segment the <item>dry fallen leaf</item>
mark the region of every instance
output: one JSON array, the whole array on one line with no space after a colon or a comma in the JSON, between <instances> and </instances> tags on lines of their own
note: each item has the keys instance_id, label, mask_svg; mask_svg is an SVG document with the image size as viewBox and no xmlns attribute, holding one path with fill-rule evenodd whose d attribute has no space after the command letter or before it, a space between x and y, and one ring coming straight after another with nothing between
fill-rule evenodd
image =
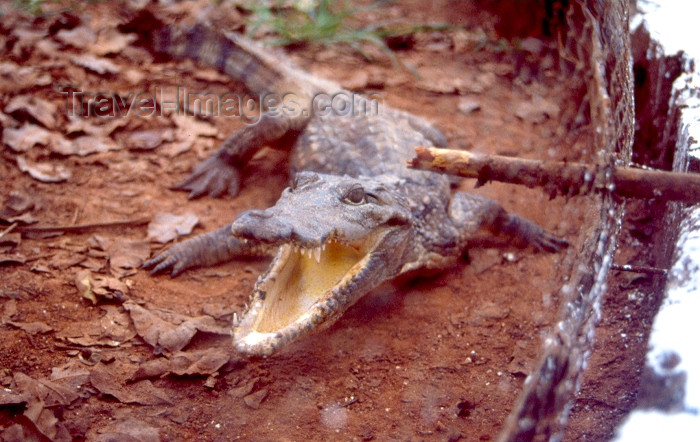
<instances>
[{"instance_id":1,"label":"dry fallen leaf","mask_svg":"<svg viewBox=\"0 0 700 442\"><path fill-rule=\"evenodd\" d=\"M193 77L204 81L208 83L213 83L218 82L224 84L228 84L230 81L230 76L212 69L198 69L191 73Z\"/></svg>"},{"instance_id":2,"label":"dry fallen leaf","mask_svg":"<svg viewBox=\"0 0 700 442\"><path fill-rule=\"evenodd\" d=\"M497 78L495 72L485 71L472 76L471 80L460 79L459 81L458 90L460 94L475 93L482 93L493 88Z\"/></svg>"},{"instance_id":3,"label":"dry fallen leaf","mask_svg":"<svg viewBox=\"0 0 700 442\"><path fill-rule=\"evenodd\" d=\"M0 265L5 264L23 264L28 260L25 256L17 253L13 254L0 253Z\"/></svg>"},{"instance_id":4,"label":"dry fallen leaf","mask_svg":"<svg viewBox=\"0 0 700 442\"><path fill-rule=\"evenodd\" d=\"M156 215L148 226L148 240L155 241L161 243L166 243L181 236L190 234L199 221L196 215L189 213L180 216L169 213L161 213Z\"/></svg>"},{"instance_id":5,"label":"dry fallen leaf","mask_svg":"<svg viewBox=\"0 0 700 442\"><path fill-rule=\"evenodd\" d=\"M21 128L5 128L3 132L3 142L9 146L16 152L25 152L37 145L48 146L49 149L57 153L71 154L76 148L71 144L73 143L58 133L49 131L36 125L25 123Z\"/></svg>"},{"instance_id":6,"label":"dry fallen leaf","mask_svg":"<svg viewBox=\"0 0 700 442\"><path fill-rule=\"evenodd\" d=\"M158 147L164 142L168 142L174 140L174 131L169 128L160 128L158 129L143 130L132 132L127 138L125 142L126 146L130 149L137 150L152 150Z\"/></svg>"},{"instance_id":7,"label":"dry fallen leaf","mask_svg":"<svg viewBox=\"0 0 700 442\"><path fill-rule=\"evenodd\" d=\"M41 441L49 441L54 440L59 442L72 440L66 429L61 423L57 429L54 425L58 422L52 411L45 409L39 409L39 418L35 418L37 422L32 421L26 414L7 414L0 427L0 440L8 442ZM49 438L39 427L39 425L47 429L50 434L54 434L53 438ZM19 406L27 407L25 403L20 403Z\"/></svg>"},{"instance_id":8,"label":"dry fallen leaf","mask_svg":"<svg viewBox=\"0 0 700 442\"><path fill-rule=\"evenodd\" d=\"M73 155L84 156L95 153L104 152L112 150L118 150L122 148L111 139L100 136L85 135L77 138L71 141L51 143L50 148L53 152L63 155Z\"/></svg>"},{"instance_id":9,"label":"dry fallen leaf","mask_svg":"<svg viewBox=\"0 0 700 442\"><path fill-rule=\"evenodd\" d=\"M37 206L33 197L22 192L12 191L8 197L5 200L0 210L0 220L10 223L18 222L26 224L38 221L27 212L29 212Z\"/></svg>"},{"instance_id":10,"label":"dry fallen leaf","mask_svg":"<svg viewBox=\"0 0 700 442\"><path fill-rule=\"evenodd\" d=\"M159 442L162 440L157 428L153 427L142 421L131 417L118 420L97 430L98 435L94 440L97 442L111 442L118 441L141 442Z\"/></svg>"},{"instance_id":11,"label":"dry fallen leaf","mask_svg":"<svg viewBox=\"0 0 700 442\"><path fill-rule=\"evenodd\" d=\"M4 234L0 234L0 247L9 247L10 249L19 246L22 238L21 233L8 233Z\"/></svg>"},{"instance_id":12,"label":"dry fallen leaf","mask_svg":"<svg viewBox=\"0 0 700 442\"><path fill-rule=\"evenodd\" d=\"M127 298L129 293L129 287L123 282L113 277L101 275L93 274L87 269L78 272L75 279L75 283L82 297L89 300L95 305L99 299L116 300L123 303Z\"/></svg>"},{"instance_id":13,"label":"dry fallen leaf","mask_svg":"<svg viewBox=\"0 0 700 442\"><path fill-rule=\"evenodd\" d=\"M99 319L99 327L102 332L102 336L117 342L123 343L133 339L137 335L129 316L122 308L115 306L107 305L102 307L106 314Z\"/></svg>"},{"instance_id":14,"label":"dry fallen leaf","mask_svg":"<svg viewBox=\"0 0 700 442\"><path fill-rule=\"evenodd\" d=\"M10 147L14 152L25 152L36 145L48 145L52 136L51 132L34 124L26 123L20 128L5 128L3 131L3 135L2 142Z\"/></svg>"},{"instance_id":15,"label":"dry fallen leaf","mask_svg":"<svg viewBox=\"0 0 700 442\"><path fill-rule=\"evenodd\" d=\"M194 144L194 139L189 139L187 140L179 141L168 143L161 149L162 153L169 158L173 158L181 154L190 150Z\"/></svg>"},{"instance_id":16,"label":"dry fallen leaf","mask_svg":"<svg viewBox=\"0 0 700 442\"><path fill-rule=\"evenodd\" d=\"M43 77L47 75L41 72L37 68L22 66L12 62L5 61L0 63L0 93L4 94L14 92L25 89L32 86L36 86L41 82L39 79L41 75Z\"/></svg>"},{"instance_id":17,"label":"dry fallen leaf","mask_svg":"<svg viewBox=\"0 0 700 442\"><path fill-rule=\"evenodd\" d=\"M459 87L458 79L453 79L437 77L440 80L423 81L416 85L420 89L430 92L442 94L455 94Z\"/></svg>"},{"instance_id":18,"label":"dry fallen leaf","mask_svg":"<svg viewBox=\"0 0 700 442\"><path fill-rule=\"evenodd\" d=\"M160 377L167 374L172 374L180 376L199 375L210 375L216 372L230 360L230 353L220 348L210 348L204 350L188 352L177 352L168 358L160 358L143 363L131 378L135 380L153 377Z\"/></svg>"},{"instance_id":19,"label":"dry fallen leaf","mask_svg":"<svg viewBox=\"0 0 700 442\"><path fill-rule=\"evenodd\" d=\"M3 216L16 216L34 208L36 204L32 196L29 194L17 191L12 191L5 201L4 201L2 209L0 209L0 214Z\"/></svg>"},{"instance_id":20,"label":"dry fallen leaf","mask_svg":"<svg viewBox=\"0 0 700 442\"><path fill-rule=\"evenodd\" d=\"M14 116L19 113L24 113L32 117L45 127L49 129L54 129L56 122L56 114L57 110L56 105L51 102L42 99L38 97L27 95L19 95L12 98L5 108L5 112Z\"/></svg>"},{"instance_id":21,"label":"dry fallen leaf","mask_svg":"<svg viewBox=\"0 0 700 442\"><path fill-rule=\"evenodd\" d=\"M123 403L136 403L142 405L168 405L172 404L165 391L157 388L148 380L144 380L133 383L126 384L120 380L116 372L108 369L103 364L99 364L91 370L90 377L90 382L100 393L112 396Z\"/></svg>"},{"instance_id":22,"label":"dry fallen leaf","mask_svg":"<svg viewBox=\"0 0 700 442\"><path fill-rule=\"evenodd\" d=\"M31 335L41 334L46 333L53 331L53 328L42 322L21 322L7 321L6 324L22 330Z\"/></svg>"},{"instance_id":23,"label":"dry fallen leaf","mask_svg":"<svg viewBox=\"0 0 700 442\"><path fill-rule=\"evenodd\" d=\"M85 255L79 252L74 251L70 250L60 250L52 256L49 263L50 267L61 270L64 270L75 266L79 264L85 260Z\"/></svg>"},{"instance_id":24,"label":"dry fallen leaf","mask_svg":"<svg viewBox=\"0 0 700 442\"><path fill-rule=\"evenodd\" d=\"M10 390L5 388L0 388L0 406L9 405L17 405L25 403L29 400L29 395L25 393L23 394L18 394L14 393Z\"/></svg>"},{"instance_id":25,"label":"dry fallen leaf","mask_svg":"<svg viewBox=\"0 0 700 442\"><path fill-rule=\"evenodd\" d=\"M70 116L69 121L64 128L64 132L67 134L73 134L82 132L88 135L91 135L99 137L108 137L117 129L123 127L128 124L128 119L124 118L119 118L99 119L98 121L103 124L93 124L93 120L77 116Z\"/></svg>"},{"instance_id":26,"label":"dry fallen leaf","mask_svg":"<svg viewBox=\"0 0 700 442\"><path fill-rule=\"evenodd\" d=\"M84 397L87 397L87 393L82 387L89 382L90 372L82 363L76 362L70 362L58 367L53 367L51 371L50 380L58 382L62 384L73 388Z\"/></svg>"},{"instance_id":27,"label":"dry fallen leaf","mask_svg":"<svg viewBox=\"0 0 700 442\"><path fill-rule=\"evenodd\" d=\"M97 257L89 256L77 264L95 273L102 273L106 266L105 260Z\"/></svg>"},{"instance_id":28,"label":"dry fallen leaf","mask_svg":"<svg viewBox=\"0 0 700 442\"><path fill-rule=\"evenodd\" d=\"M18 168L23 172L27 173L33 178L43 182L54 183L68 180L72 175L69 169L63 165L54 163L44 162L31 163L22 156L18 156L17 159Z\"/></svg>"},{"instance_id":29,"label":"dry fallen leaf","mask_svg":"<svg viewBox=\"0 0 700 442\"><path fill-rule=\"evenodd\" d=\"M19 372L14 372L13 379L14 386L12 389L14 393L18 393L26 397L26 408L23 415L36 425L37 430L48 439L58 441L71 441L70 435L64 424L57 419L52 409L55 408L68 406L80 397L75 388L61 380L51 381L44 379L37 380Z\"/></svg>"},{"instance_id":30,"label":"dry fallen leaf","mask_svg":"<svg viewBox=\"0 0 700 442\"><path fill-rule=\"evenodd\" d=\"M87 26L80 26L69 30L67 29L63 29L57 32L55 38L63 44L70 45L79 48L84 48L89 45L93 44L96 38L95 32Z\"/></svg>"},{"instance_id":31,"label":"dry fallen leaf","mask_svg":"<svg viewBox=\"0 0 700 442\"><path fill-rule=\"evenodd\" d=\"M45 29L41 29L40 27L32 26L25 27L20 25L14 28L11 32L16 38L16 42L12 45L8 47L16 55L28 52L40 41L46 38L47 32Z\"/></svg>"},{"instance_id":32,"label":"dry fallen leaf","mask_svg":"<svg viewBox=\"0 0 700 442\"><path fill-rule=\"evenodd\" d=\"M156 354L161 353L163 349L171 353L183 349L191 340L197 331L229 335L230 331L226 328L221 327L216 324L213 318L205 316L190 318L179 317L185 319L177 325L162 319L153 313L131 301L126 301L123 306L130 314L137 332L145 341L155 349Z\"/></svg>"},{"instance_id":33,"label":"dry fallen leaf","mask_svg":"<svg viewBox=\"0 0 700 442\"><path fill-rule=\"evenodd\" d=\"M93 53L99 56L110 54L118 53L135 41L138 37L134 34L124 34L120 32L115 28L109 28L100 30L95 42L87 45L87 49Z\"/></svg>"},{"instance_id":34,"label":"dry fallen leaf","mask_svg":"<svg viewBox=\"0 0 700 442\"><path fill-rule=\"evenodd\" d=\"M137 335L135 330L131 323L129 315L117 306L108 305L104 305L100 308L106 313L97 321L93 320L76 322L72 322L64 325L56 334L56 338L60 340L84 347L98 346L117 347L122 346Z\"/></svg>"},{"instance_id":35,"label":"dry fallen leaf","mask_svg":"<svg viewBox=\"0 0 700 442\"><path fill-rule=\"evenodd\" d=\"M60 380L34 379L20 372L14 372L14 380L20 391L30 394L34 398L41 400L46 407L67 406L81 397L76 389L65 382Z\"/></svg>"},{"instance_id":36,"label":"dry fallen leaf","mask_svg":"<svg viewBox=\"0 0 700 442\"><path fill-rule=\"evenodd\" d=\"M17 128L19 127L19 123L18 121L2 112L0 112L0 127L3 127L4 129L11 128ZM0 77L0 86L2 82L1 78ZM1 91L0 94L2 93Z\"/></svg>"},{"instance_id":37,"label":"dry fallen leaf","mask_svg":"<svg viewBox=\"0 0 700 442\"><path fill-rule=\"evenodd\" d=\"M108 74L116 74L122 71L120 67L109 60L105 58L98 57L91 54L82 54L77 56L71 57L71 61L76 65L87 69L101 75Z\"/></svg>"},{"instance_id":38,"label":"dry fallen leaf","mask_svg":"<svg viewBox=\"0 0 700 442\"><path fill-rule=\"evenodd\" d=\"M0 323L4 323L11 320L11 318L17 314L17 305L16 300L10 299L2 303L2 308L0 311Z\"/></svg>"},{"instance_id":39,"label":"dry fallen leaf","mask_svg":"<svg viewBox=\"0 0 700 442\"><path fill-rule=\"evenodd\" d=\"M215 137L218 133L217 127L209 123L197 120L197 119L190 116L180 115L172 115L172 119L178 128L177 133L177 140L183 140L193 136L202 136Z\"/></svg>"},{"instance_id":40,"label":"dry fallen leaf","mask_svg":"<svg viewBox=\"0 0 700 442\"><path fill-rule=\"evenodd\" d=\"M0 215L0 220L10 223L14 223L16 222L20 224L33 224L38 222L38 218L34 217L31 213L25 213L18 216L8 216Z\"/></svg>"},{"instance_id":41,"label":"dry fallen leaf","mask_svg":"<svg viewBox=\"0 0 700 442\"><path fill-rule=\"evenodd\" d=\"M237 309L236 307L229 304L222 302L217 303L206 303L202 305L201 313L219 320L224 319L228 317L230 319L232 315Z\"/></svg>"},{"instance_id":42,"label":"dry fallen leaf","mask_svg":"<svg viewBox=\"0 0 700 442\"><path fill-rule=\"evenodd\" d=\"M136 271L150 255L150 247L147 241L134 241L126 239L116 238L109 238L97 235L92 238L99 244L100 248L106 252L109 257L110 271L114 276L121 278L135 273Z\"/></svg>"}]
</instances>

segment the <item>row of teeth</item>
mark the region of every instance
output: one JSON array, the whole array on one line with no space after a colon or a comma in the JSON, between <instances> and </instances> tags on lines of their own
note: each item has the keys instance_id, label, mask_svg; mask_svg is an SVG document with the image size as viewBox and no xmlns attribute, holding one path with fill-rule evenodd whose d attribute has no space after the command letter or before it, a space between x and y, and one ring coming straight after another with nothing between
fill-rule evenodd
<instances>
[{"instance_id":1,"label":"row of teeth","mask_svg":"<svg viewBox=\"0 0 700 442\"><path fill-rule=\"evenodd\" d=\"M320 262L321 254L324 249L325 251L326 243L318 247L312 248L305 248L295 245L293 246L294 250L302 255L302 256L306 254L310 258L314 258L318 264Z\"/></svg>"}]
</instances>

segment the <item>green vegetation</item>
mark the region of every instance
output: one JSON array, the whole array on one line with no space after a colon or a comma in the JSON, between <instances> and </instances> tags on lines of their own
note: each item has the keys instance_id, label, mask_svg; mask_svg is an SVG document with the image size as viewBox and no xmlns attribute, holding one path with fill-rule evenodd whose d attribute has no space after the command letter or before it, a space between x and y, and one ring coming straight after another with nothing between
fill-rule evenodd
<instances>
[{"instance_id":1,"label":"green vegetation","mask_svg":"<svg viewBox=\"0 0 700 442\"><path fill-rule=\"evenodd\" d=\"M371 59L362 49L360 43L370 43L380 48L391 60L396 65L401 65L393 52L384 41L388 38L402 37L421 32L449 29L449 25L403 25L391 27L381 23L358 28L357 14L368 11L389 1L383 0L367 3L363 6L352 6L350 0L275 0L261 1L251 0L245 8L252 14L247 33L253 34L262 29L275 33L280 38L270 43L274 45L290 45L312 43L330 44L337 43L347 44L365 57Z\"/></svg>"},{"instance_id":2,"label":"green vegetation","mask_svg":"<svg viewBox=\"0 0 700 442\"><path fill-rule=\"evenodd\" d=\"M33 14L37 14L41 13L41 9L42 5L46 0L14 0L15 6L19 8L27 11Z\"/></svg>"},{"instance_id":3,"label":"green vegetation","mask_svg":"<svg viewBox=\"0 0 700 442\"><path fill-rule=\"evenodd\" d=\"M32 14L38 15L43 13L42 6L50 0L13 0L14 5L18 8L28 12ZM87 2L106 1L108 0L71 0L68 4L82 3ZM59 3L61 0L51 0L54 3Z\"/></svg>"},{"instance_id":4,"label":"green vegetation","mask_svg":"<svg viewBox=\"0 0 700 442\"><path fill-rule=\"evenodd\" d=\"M242 8L250 13L248 28L248 35L261 31L270 32L279 37L269 44L286 46L313 43L322 44L347 44L368 60L372 59L362 48L362 43L369 43L381 49L395 66L406 68L398 59L386 42L389 39L408 37L416 33L449 29L449 25L408 24L398 21L382 22L362 27L357 15L368 12L393 0L369 0L360 2L355 0L248 0L243 2ZM61 0L12 0L17 7L34 14L41 14L43 5L49 2L57 3ZM71 0L67 3L74 4L107 0ZM241 7L241 0L231 2L236 6Z\"/></svg>"}]
</instances>

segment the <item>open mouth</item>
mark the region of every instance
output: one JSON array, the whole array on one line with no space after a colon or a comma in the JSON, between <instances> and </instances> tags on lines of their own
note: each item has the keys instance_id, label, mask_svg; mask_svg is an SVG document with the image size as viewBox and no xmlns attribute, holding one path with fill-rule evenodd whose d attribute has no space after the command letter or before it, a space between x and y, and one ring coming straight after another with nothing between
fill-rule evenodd
<instances>
[{"instance_id":1,"label":"open mouth","mask_svg":"<svg viewBox=\"0 0 700 442\"><path fill-rule=\"evenodd\" d=\"M322 329L330 325L351 305L364 294L364 290L357 290L356 283L362 280L365 273L371 271L371 255L390 229L385 229L362 239L351 241L331 239L319 246L304 248L292 243L282 244L267 272L261 276L256 284L248 310L240 318L234 317L233 331L234 343L238 351L251 355L264 356L269 355L282 346L310 332Z\"/></svg>"}]
</instances>

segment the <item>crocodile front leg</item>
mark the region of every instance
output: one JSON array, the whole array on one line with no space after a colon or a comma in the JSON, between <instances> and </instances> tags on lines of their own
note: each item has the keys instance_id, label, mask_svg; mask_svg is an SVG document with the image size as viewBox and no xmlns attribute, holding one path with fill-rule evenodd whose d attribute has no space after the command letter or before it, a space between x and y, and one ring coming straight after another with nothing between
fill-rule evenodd
<instances>
[{"instance_id":1,"label":"crocodile front leg","mask_svg":"<svg viewBox=\"0 0 700 442\"><path fill-rule=\"evenodd\" d=\"M449 215L458 232L460 245L465 246L468 241L475 233L481 229L487 230L495 235L503 235L512 239L516 245L525 246L529 245L540 251L557 252L568 246L567 241L550 234L533 222L508 212L496 202L473 194L459 192L454 195L449 208Z\"/></svg>"},{"instance_id":2,"label":"crocodile front leg","mask_svg":"<svg viewBox=\"0 0 700 442\"><path fill-rule=\"evenodd\" d=\"M152 268L151 275L171 268L171 277L175 277L187 269L197 267L206 267L229 261L235 258L262 256L268 255L270 251L264 246L253 241L241 240L234 237L231 233L231 224L215 231L200 235L173 246L143 264L142 268Z\"/></svg>"},{"instance_id":3,"label":"crocodile front leg","mask_svg":"<svg viewBox=\"0 0 700 442\"><path fill-rule=\"evenodd\" d=\"M213 197L218 197L226 193L234 196L239 192L241 177L241 170L258 150L264 146L279 140L289 133L301 130L309 120L301 116L292 117L276 112L269 112L261 115L260 120L255 124L237 131L225 140L215 155L200 163L188 178L172 187L173 189L190 191L189 198L197 198L206 194Z\"/></svg>"}]
</instances>

